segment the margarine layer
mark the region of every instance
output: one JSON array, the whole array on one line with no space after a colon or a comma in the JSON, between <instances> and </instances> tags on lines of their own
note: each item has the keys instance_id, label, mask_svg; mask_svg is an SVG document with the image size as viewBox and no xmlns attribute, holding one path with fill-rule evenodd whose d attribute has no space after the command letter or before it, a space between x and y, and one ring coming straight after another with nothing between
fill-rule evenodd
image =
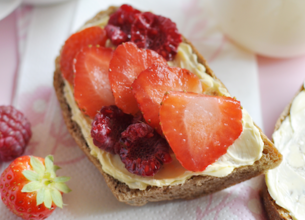
<instances>
[{"instance_id":1,"label":"margarine layer","mask_svg":"<svg viewBox=\"0 0 305 220\"><path fill-rule=\"evenodd\" d=\"M191 46L185 43L181 43L178 48L178 50L177 55L176 55L174 60L170 62L168 62L169 66L173 66L187 69L198 76L201 80L203 89L205 94L217 94L226 96L230 96L230 95L225 87L220 82L216 80L206 73L206 70L204 66L197 61L197 56L192 50Z\"/></svg>"},{"instance_id":2,"label":"margarine layer","mask_svg":"<svg viewBox=\"0 0 305 220\"><path fill-rule=\"evenodd\" d=\"M283 156L283 162L276 168L268 171L266 175L266 181L269 193L278 205L288 210L293 218L300 220L305 218L305 92L303 89L294 100L290 110L290 114L282 123L280 127L273 135L274 144Z\"/></svg>"},{"instance_id":3,"label":"margarine layer","mask_svg":"<svg viewBox=\"0 0 305 220\"><path fill-rule=\"evenodd\" d=\"M228 149L227 153L219 158L216 162L207 167L203 172L191 172L182 167L173 154L173 162L166 164L154 177L144 177L133 174L127 171L119 156L104 151L98 148L94 145L90 134L91 128L91 120L82 113L78 108L74 100L73 93L73 89L66 81L65 92L65 96L72 110L72 119L80 125L83 134L91 150L92 155L98 158L102 166L103 171L112 176L116 179L127 184L130 188L144 190L148 185L161 187L170 185L183 184L186 180L195 175L209 175L218 177L222 177L228 175L236 168L241 166L250 165L261 158L263 149L263 142L261 138L259 130L254 125L252 120L248 113L243 108L242 113L243 130L240 136ZM170 65L184 67L197 75L201 80L206 89L205 94L216 93L220 95L230 96L226 89L221 83L205 73L205 67L201 64L197 62L197 56L192 51L191 47L185 43L181 43L178 49L178 53L175 59Z\"/></svg>"}]
</instances>

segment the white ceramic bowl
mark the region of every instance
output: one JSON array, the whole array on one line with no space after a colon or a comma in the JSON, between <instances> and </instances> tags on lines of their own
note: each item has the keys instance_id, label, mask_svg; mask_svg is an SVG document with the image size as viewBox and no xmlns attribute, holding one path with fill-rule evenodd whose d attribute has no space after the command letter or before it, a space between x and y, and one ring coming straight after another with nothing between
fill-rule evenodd
<instances>
[{"instance_id":1,"label":"white ceramic bowl","mask_svg":"<svg viewBox=\"0 0 305 220\"><path fill-rule=\"evenodd\" d=\"M26 4L39 5L53 4L62 2L66 1L70 1L68 0L24 0L22 1Z\"/></svg>"},{"instance_id":2,"label":"white ceramic bowl","mask_svg":"<svg viewBox=\"0 0 305 220\"><path fill-rule=\"evenodd\" d=\"M283 58L302 55L305 54L305 0L211 0L210 2L213 14L218 21L223 31L227 36L238 44L256 53L271 57Z\"/></svg>"},{"instance_id":3,"label":"white ceramic bowl","mask_svg":"<svg viewBox=\"0 0 305 220\"><path fill-rule=\"evenodd\" d=\"M0 20L4 18L10 14L12 12L21 4L22 0L0 0Z\"/></svg>"}]
</instances>

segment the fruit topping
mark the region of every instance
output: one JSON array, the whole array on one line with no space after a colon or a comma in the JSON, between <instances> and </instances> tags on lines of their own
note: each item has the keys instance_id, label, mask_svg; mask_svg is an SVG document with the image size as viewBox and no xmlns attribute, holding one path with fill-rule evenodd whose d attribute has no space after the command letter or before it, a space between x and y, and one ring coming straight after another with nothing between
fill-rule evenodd
<instances>
[{"instance_id":1,"label":"fruit topping","mask_svg":"<svg viewBox=\"0 0 305 220\"><path fill-rule=\"evenodd\" d=\"M74 82L74 97L77 103L80 110L84 113L88 115L93 118L100 109L104 106L110 105L114 104L114 98L111 89L109 81L108 73L109 63L113 53L113 50L110 48L92 46L83 48L76 56L74 62L74 69L75 73Z\"/></svg>"},{"instance_id":2,"label":"fruit topping","mask_svg":"<svg viewBox=\"0 0 305 220\"><path fill-rule=\"evenodd\" d=\"M118 46L114 53L109 65L109 79L115 100L115 104L126 113L131 114L136 114L139 110L136 100L133 95L131 86L133 82L138 76L142 71L146 69L153 64L165 65L167 63L162 56L151 50L147 50L139 49L133 42L129 42Z\"/></svg>"},{"instance_id":3,"label":"fruit topping","mask_svg":"<svg viewBox=\"0 0 305 220\"><path fill-rule=\"evenodd\" d=\"M202 87L200 79L194 74L185 69L180 68L176 67L170 67L166 65L152 65L147 69L140 73L137 79L133 82L132 86L134 95L136 99L147 123L154 128L156 128L159 134L163 134L160 125L159 115L160 103L161 103L165 93L169 91L185 91L197 93L202 93Z\"/></svg>"},{"instance_id":4,"label":"fruit topping","mask_svg":"<svg viewBox=\"0 0 305 220\"><path fill-rule=\"evenodd\" d=\"M144 122L143 114L139 111L140 112L137 112L134 116L132 124L139 123L140 122Z\"/></svg>"},{"instance_id":5,"label":"fruit topping","mask_svg":"<svg viewBox=\"0 0 305 220\"><path fill-rule=\"evenodd\" d=\"M123 4L117 11L110 16L108 23L105 28L108 37L114 45L118 45L125 42L130 41L131 37L131 26L134 21L136 16L140 13L142 13L140 11L135 9L131 6L126 4Z\"/></svg>"},{"instance_id":6,"label":"fruit topping","mask_svg":"<svg viewBox=\"0 0 305 220\"><path fill-rule=\"evenodd\" d=\"M242 131L242 114L240 102L232 98L228 97L210 96L202 94L179 92L171 92L163 98L162 105L160 108L160 118L162 131L181 165L185 168L191 171L203 171L206 167L214 162L221 156L227 152L227 148L239 137Z\"/></svg>"},{"instance_id":7,"label":"fruit topping","mask_svg":"<svg viewBox=\"0 0 305 220\"><path fill-rule=\"evenodd\" d=\"M9 161L23 154L24 151L31 137L32 133L30 128L30 124L26 117L19 111L12 106L0 106L0 161Z\"/></svg>"},{"instance_id":8,"label":"fruit topping","mask_svg":"<svg viewBox=\"0 0 305 220\"><path fill-rule=\"evenodd\" d=\"M167 60L172 60L177 53L177 49L179 45L182 41L182 37L177 28L175 23L168 18L162 16L156 15L150 12L145 12L138 15L135 20L132 26L131 31L131 41L135 43L139 48L146 48L151 49L155 51L159 54L163 56Z\"/></svg>"},{"instance_id":9,"label":"fruit topping","mask_svg":"<svg viewBox=\"0 0 305 220\"><path fill-rule=\"evenodd\" d=\"M104 46L107 39L105 30L100 28L101 27L93 26L95 27L90 27L85 29L70 36L66 41L62 49L61 55L60 58L60 69L65 79L72 85L73 85L73 60L76 54L84 47L90 45L97 45Z\"/></svg>"},{"instance_id":10,"label":"fruit topping","mask_svg":"<svg viewBox=\"0 0 305 220\"><path fill-rule=\"evenodd\" d=\"M130 125L123 133L121 138L124 143L121 148L120 152L120 156L122 161L125 165L126 169L130 172L137 175L146 176L152 176L161 168L164 163L168 163L172 161L170 154L170 148L166 140L156 133L152 127L144 123L138 123Z\"/></svg>"},{"instance_id":11,"label":"fruit topping","mask_svg":"<svg viewBox=\"0 0 305 220\"><path fill-rule=\"evenodd\" d=\"M108 39L109 38L113 45L117 45L116 46L124 42L125 42L129 41L127 35L118 27L113 25L107 24L109 25L105 26L105 30L107 34Z\"/></svg>"},{"instance_id":12,"label":"fruit topping","mask_svg":"<svg viewBox=\"0 0 305 220\"><path fill-rule=\"evenodd\" d=\"M96 115L92 123L91 135L93 139L94 144L101 149L114 154L118 153L120 149L120 145L119 140L121 136L121 132L123 132L132 122L134 116L123 113L117 106L113 105L111 106L106 106L101 109Z\"/></svg>"},{"instance_id":13,"label":"fruit topping","mask_svg":"<svg viewBox=\"0 0 305 220\"><path fill-rule=\"evenodd\" d=\"M14 213L24 219L40 220L45 219L58 207L62 208L63 204L62 197L62 193L67 193L71 191L64 182L68 181L71 178L65 177L56 177L55 171L59 169L59 167L53 164L53 157L48 155L45 159L31 156L23 156L14 160L3 172L0 179L0 186L1 198L5 205Z\"/></svg>"}]
</instances>

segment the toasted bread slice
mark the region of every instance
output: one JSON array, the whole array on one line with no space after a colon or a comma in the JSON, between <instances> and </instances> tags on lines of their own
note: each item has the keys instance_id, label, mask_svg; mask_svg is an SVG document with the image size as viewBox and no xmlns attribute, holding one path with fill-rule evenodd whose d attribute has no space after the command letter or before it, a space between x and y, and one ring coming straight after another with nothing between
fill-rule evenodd
<instances>
[{"instance_id":1,"label":"toasted bread slice","mask_svg":"<svg viewBox=\"0 0 305 220\"><path fill-rule=\"evenodd\" d=\"M267 186L265 186L263 190L260 192L263 205L268 216L270 220L292 220L292 218L287 210L277 205L270 195L268 191Z\"/></svg>"},{"instance_id":2,"label":"toasted bread slice","mask_svg":"<svg viewBox=\"0 0 305 220\"><path fill-rule=\"evenodd\" d=\"M265 186L261 192L261 196L262 202L264 206L268 216L270 220L291 220L293 219L287 210L280 206L276 204L275 200L269 194L267 186ZM276 122L274 132L278 130L285 119L285 118L290 116L290 111L294 98L304 89L303 85L301 88L291 101L285 108Z\"/></svg>"},{"instance_id":3,"label":"toasted bread slice","mask_svg":"<svg viewBox=\"0 0 305 220\"><path fill-rule=\"evenodd\" d=\"M267 170L276 167L281 162L282 158L281 154L276 149L271 141L262 133L261 129L259 129L264 145L263 154L260 160L256 161L252 166L244 166L237 168L229 175L221 178L210 176L194 176L186 181L184 184L160 187L152 186L148 186L146 190L132 189L125 184L115 179L103 171L102 167L97 158L90 154L90 150L86 141L82 134L81 129L78 124L73 121L70 107L67 102L64 95L64 89L65 83L61 73L59 63L60 57L57 57L56 62L56 69L54 75L54 86L62 111L64 119L69 131L79 146L89 159L98 169L105 179L110 189L114 195L119 201L124 202L130 205L140 206L145 204L148 202L153 202L165 200L182 199L190 199L216 192L223 189L251 178L259 175L263 173ZM201 56L191 43L184 38L183 41L189 44L198 58L198 62L204 65L207 73L216 80L220 81L214 74L207 64L203 57ZM100 19L103 16L112 14L118 8L114 7L110 7L105 11L101 11L92 19L88 22L93 23Z\"/></svg>"}]
</instances>

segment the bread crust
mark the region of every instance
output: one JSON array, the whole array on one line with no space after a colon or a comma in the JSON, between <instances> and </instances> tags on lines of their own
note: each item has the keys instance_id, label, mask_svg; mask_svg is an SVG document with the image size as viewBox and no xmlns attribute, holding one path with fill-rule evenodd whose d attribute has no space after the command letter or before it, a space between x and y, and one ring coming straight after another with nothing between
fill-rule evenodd
<instances>
[{"instance_id":1,"label":"bread crust","mask_svg":"<svg viewBox=\"0 0 305 220\"><path fill-rule=\"evenodd\" d=\"M261 195L262 203L268 216L270 220L292 220L292 218L287 210L277 205L270 195L268 191L266 184L260 194Z\"/></svg>"},{"instance_id":2,"label":"bread crust","mask_svg":"<svg viewBox=\"0 0 305 220\"><path fill-rule=\"evenodd\" d=\"M119 181L104 172L97 158L90 154L90 150L81 132L81 129L76 122L72 121L72 115L71 110L64 95L64 88L65 84L60 69L60 56L56 58L55 64L56 68L54 75L54 86L59 103L62 110L63 117L69 131L82 151L86 154L89 159L97 168L104 177L108 186L114 195L119 201L124 202L130 205L139 206L145 205L148 202L154 202L166 200L181 199L190 199L210 194L254 177L263 173L267 170L276 167L281 162L282 157L269 139L259 130L264 143L263 155L260 160L256 161L253 165L236 168L232 173L225 177L199 176L194 176L188 180L183 184L171 186L158 187L154 186L148 186L146 190L130 189L126 184ZM184 38L183 41L189 44L198 58L198 62L204 65L208 74L221 83L221 82L212 71L205 60L191 43ZM99 12L96 16L87 22L86 24L97 21L100 18L106 14L110 15L117 10L117 7L109 7L107 10Z\"/></svg>"},{"instance_id":3,"label":"bread crust","mask_svg":"<svg viewBox=\"0 0 305 220\"><path fill-rule=\"evenodd\" d=\"M264 188L261 192L261 194L262 202L264 206L268 216L270 220L292 220L292 218L288 211L285 209L276 204L275 200L270 196L266 184ZM278 130L285 119L287 117L290 115L290 111L293 101L296 97L304 88L303 85L292 100L284 109L277 121L275 125L274 132Z\"/></svg>"}]
</instances>

